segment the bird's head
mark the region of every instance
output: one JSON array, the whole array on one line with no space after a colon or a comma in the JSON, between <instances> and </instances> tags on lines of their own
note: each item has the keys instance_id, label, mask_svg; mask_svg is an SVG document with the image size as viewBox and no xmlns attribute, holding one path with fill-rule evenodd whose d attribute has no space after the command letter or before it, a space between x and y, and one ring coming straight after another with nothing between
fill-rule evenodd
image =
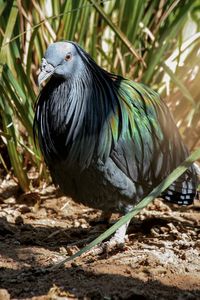
<instances>
[{"instance_id":1,"label":"bird's head","mask_svg":"<svg viewBox=\"0 0 200 300\"><path fill-rule=\"evenodd\" d=\"M41 68L40 66L41 71L38 77L38 82L39 86L46 80L52 76L60 77L66 80L73 76L80 75L84 67L84 63L82 58L81 51L82 50L79 46L72 42L62 41L64 42L57 42L50 44L45 53L41 63Z\"/></svg>"}]
</instances>

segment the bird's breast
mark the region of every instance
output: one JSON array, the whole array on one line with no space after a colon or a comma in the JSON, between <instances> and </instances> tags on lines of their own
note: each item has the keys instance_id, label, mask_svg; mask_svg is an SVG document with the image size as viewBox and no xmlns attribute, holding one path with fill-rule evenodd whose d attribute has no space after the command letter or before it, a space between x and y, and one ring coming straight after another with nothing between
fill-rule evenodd
<instances>
[{"instance_id":1,"label":"bird's breast","mask_svg":"<svg viewBox=\"0 0 200 300\"><path fill-rule=\"evenodd\" d=\"M115 165L111 158L108 158L105 163L99 160L97 161L93 161L91 165L82 171L79 164L69 167L64 163L52 166L51 171L53 178L67 196L72 197L74 201L80 202L86 205L106 211L119 212L125 212L127 207L136 203L141 195L138 192L138 187Z\"/></svg>"}]
</instances>

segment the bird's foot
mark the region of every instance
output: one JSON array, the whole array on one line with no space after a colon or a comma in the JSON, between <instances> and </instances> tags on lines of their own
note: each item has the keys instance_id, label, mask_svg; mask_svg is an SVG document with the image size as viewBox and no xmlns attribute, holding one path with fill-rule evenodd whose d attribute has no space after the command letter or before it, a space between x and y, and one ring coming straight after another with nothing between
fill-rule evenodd
<instances>
[{"instance_id":1,"label":"bird's foot","mask_svg":"<svg viewBox=\"0 0 200 300\"><path fill-rule=\"evenodd\" d=\"M102 243L96 246L86 254L95 255L93 256L98 255L105 253L109 253L113 251L114 250L119 250L124 249L125 245L125 244L128 240L128 236L125 236L123 240L122 239L118 240L114 235L110 240Z\"/></svg>"},{"instance_id":2,"label":"bird's foot","mask_svg":"<svg viewBox=\"0 0 200 300\"><path fill-rule=\"evenodd\" d=\"M105 242L104 243L104 247L106 252L108 253L112 251L112 250L119 249L124 249L126 242L128 242L128 235L126 235L122 238L119 238L114 235L109 241Z\"/></svg>"},{"instance_id":3,"label":"bird's foot","mask_svg":"<svg viewBox=\"0 0 200 300\"><path fill-rule=\"evenodd\" d=\"M126 234L126 232L129 222L125 224L118 228L113 237L108 241L104 242L99 245L96 246L87 253L87 254L98 255L104 253L108 253L116 249L123 249L125 245L125 242L128 241L128 237Z\"/></svg>"}]
</instances>

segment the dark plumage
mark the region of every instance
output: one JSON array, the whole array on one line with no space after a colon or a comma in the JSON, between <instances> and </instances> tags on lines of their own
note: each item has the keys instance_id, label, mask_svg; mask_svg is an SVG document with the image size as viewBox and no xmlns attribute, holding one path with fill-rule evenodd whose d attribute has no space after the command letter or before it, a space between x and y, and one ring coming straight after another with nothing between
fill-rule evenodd
<instances>
[{"instance_id":1,"label":"dark plumage","mask_svg":"<svg viewBox=\"0 0 200 300\"><path fill-rule=\"evenodd\" d=\"M67 196L71 196L74 200L105 211L126 213L139 201L145 196L188 156L188 152L167 107L158 94L146 86L109 73L98 66L86 52L78 45L72 42L57 42L49 46L44 56L39 77L39 83L50 77L49 81L41 91L37 104L34 125L34 130L38 133L39 144L53 179ZM175 182L165 192L162 197L170 201L180 204L191 204L196 194L197 179L195 170L193 165Z\"/></svg>"}]
</instances>

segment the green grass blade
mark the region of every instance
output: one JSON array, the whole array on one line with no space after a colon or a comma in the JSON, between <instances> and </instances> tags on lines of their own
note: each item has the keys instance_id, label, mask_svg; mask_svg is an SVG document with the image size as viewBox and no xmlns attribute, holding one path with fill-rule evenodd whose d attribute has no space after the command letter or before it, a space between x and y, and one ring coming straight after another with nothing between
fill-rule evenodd
<instances>
[{"instance_id":1,"label":"green grass blade","mask_svg":"<svg viewBox=\"0 0 200 300\"><path fill-rule=\"evenodd\" d=\"M32 85L30 81L30 77L26 74L22 65L22 62L20 58L17 58L16 63L16 69L18 76L20 76L21 83L20 85L21 87L24 86L24 92L26 96L26 105L30 106L30 102L34 103L36 99L36 96L32 88ZM31 101L27 101L27 98L31 97ZM33 113L32 111L31 114Z\"/></svg>"},{"instance_id":2,"label":"green grass blade","mask_svg":"<svg viewBox=\"0 0 200 300\"><path fill-rule=\"evenodd\" d=\"M6 2L5 2L2 0L0 0L0 16L1 16L6 6Z\"/></svg>"},{"instance_id":3,"label":"green grass blade","mask_svg":"<svg viewBox=\"0 0 200 300\"><path fill-rule=\"evenodd\" d=\"M0 152L0 161L3 167L7 173L8 175L9 173L9 171L3 158Z\"/></svg>"},{"instance_id":4,"label":"green grass blade","mask_svg":"<svg viewBox=\"0 0 200 300\"><path fill-rule=\"evenodd\" d=\"M19 184L23 191L25 192L29 191L29 182L26 171L23 169L23 165L22 158L17 149L16 137L15 130L12 117L13 113L10 107L7 102L4 98L0 97L0 106L1 110L0 110L3 126L4 132L8 135L13 137L8 139L7 140L7 147L11 163L13 167L14 172L19 182Z\"/></svg>"},{"instance_id":5,"label":"green grass blade","mask_svg":"<svg viewBox=\"0 0 200 300\"><path fill-rule=\"evenodd\" d=\"M31 35L31 40L30 38L29 44L27 56L26 74L30 79L31 72L32 56L33 49L36 35L37 35L39 27L38 27L34 29Z\"/></svg>"},{"instance_id":6,"label":"green grass blade","mask_svg":"<svg viewBox=\"0 0 200 300\"><path fill-rule=\"evenodd\" d=\"M134 48L132 44L128 39L125 34L121 31L119 27L113 23L111 19L109 18L101 7L96 1L90 0L89 0L93 5L95 8L99 13L105 20L107 23L112 29L118 37L128 49L137 59L143 63L143 65L146 65L143 59Z\"/></svg>"},{"instance_id":7,"label":"green grass blade","mask_svg":"<svg viewBox=\"0 0 200 300\"><path fill-rule=\"evenodd\" d=\"M18 13L18 9L16 1L14 1L10 13L8 20L8 21L5 32L4 37L2 44L2 48L5 44L9 43L11 37L13 33L13 28L14 28ZM3 51L6 52L6 48L4 48ZM1 51L2 53L2 50Z\"/></svg>"},{"instance_id":8,"label":"green grass blade","mask_svg":"<svg viewBox=\"0 0 200 300\"><path fill-rule=\"evenodd\" d=\"M147 68L144 74L143 78L143 82L147 84L152 80L152 77L155 71L156 66L163 62L165 55L166 50L170 47L170 45L169 41L170 41L174 38L183 26L187 17L188 11L191 7L193 3L189 2L186 5L182 6L177 15L171 23L170 26L166 21L165 29L164 29L160 32L160 36L155 40L154 47L148 53L146 61L147 65ZM159 46L155 46L157 41Z\"/></svg>"},{"instance_id":9,"label":"green grass blade","mask_svg":"<svg viewBox=\"0 0 200 300\"><path fill-rule=\"evenodd\" d=\"M30 103L26 100L25 103L22 101L17 92L17 90L15 90L11 80L8 80L12 77L7 77L6 75L8 74L4 73L3 76L5 87L1 85L2 90L10 105L10 107L15 107L16 112L20 119L23 125L24 125L28 132L30 136L33 136L32 126L33 122L33 110ZM15 81L15 77L11 78ZM13 103L12 103L10 99L12 99ZM4 65L4 69L5 71L5 67ZM10 94L10 98L9 96Z\"/></svg>"},{"instance_id":10,"label":"green grass blade","mask_svg":"<svg viewBox=\"0 0 200 300\"><path fill-rule=\"evenodd\" d=\"M6 63L4 66L4 71L3 69L4 77L5 75L7 79L10 83L20 98L22 103L25 103L26 101L26 96L22 88L22 87L16 79L12 73L10 69Z\"/></svg>"},{"instance_id":11,"label":"green grass blade","mask_svg":"<svg viewBox=\"0 0 200 300\"><path fill-rule=\"evenodd\" d=\"M65 259L59 263L52 267L52 269L59 267L65 263L70 261L76 258L90 250L90 249L98 244L107 238L112 234L119 228L130 220L135 216L144 208L150 203L164 191L178 178L190 167L192 163L200 158L200 148L195 151L181 164L165 179L155 188L150 192L148 196L147 196L137 204L133 210L124 216L117 222L97 238L90 243L79 251L73 255L68 258Z\"/></svg>"},{"instance_id":12,"label":"green grass blade","mask_svg":"<svg viewBox=\"0 0 200 300\"><path fill-rule=\"evenodd\" d=\"M3 69L3 65L7 60L10 61L9 54L9 44L13 31L16 21L18 13L18 9L17 6L16 1L14 1L10 13L5 31L4 36L2 43L2 45L0 51L0 79L2 74Z\"/></svg>"}]
</instances>

